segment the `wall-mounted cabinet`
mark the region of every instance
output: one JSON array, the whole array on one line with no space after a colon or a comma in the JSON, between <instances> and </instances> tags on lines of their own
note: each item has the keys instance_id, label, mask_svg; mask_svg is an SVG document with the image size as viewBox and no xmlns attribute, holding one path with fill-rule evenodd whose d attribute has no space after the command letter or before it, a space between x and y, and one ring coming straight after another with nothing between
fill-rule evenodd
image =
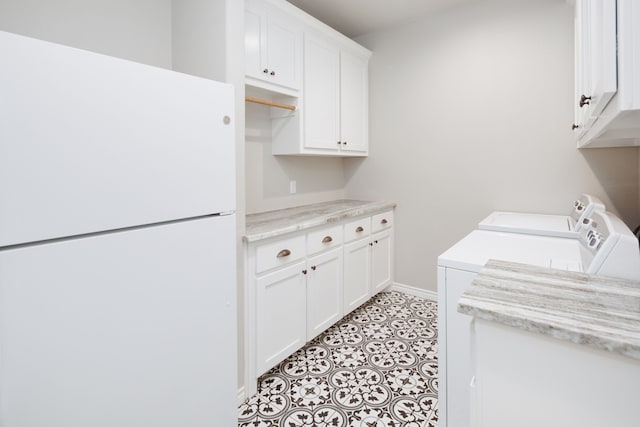
<instances>
[{"instance_id":1,"label":"wall-mounted cabinet","mask_svg":"<svg viewBox=\"0 0 640 427\"><path fill-rule=\"evenodd\" d=\"M247 0L245 6L245 65L246 83L252 86L280 93L297 96L302 84L302 44L303 36L302 27L299 22L282 11L272 3L258 0Z\"/></svg>"},{"instance_id":2,"label":"wall-mounted cabinet","mask_svg":"<svg viewBox=\"0 0 640 427\"><path fill-rule=\"evenodd\" d=\"M272 127L272 154L277 155L368 156L368 62L371 52L283 0L247 0L245 26L246 62L246 84L262 91L265 98L272 100L285 98L288 103L297 106L294 112L271 107ZM299 73L288 73L300 69Z\"/></svg>"},{"instance_id":3,"label":"wall-mounted cabinet","mask_svg":"<svg viewBox=\"0 0 640 427\"><path fill-rule=\"evenodd\" d=\"M304 136L301 147L296 150L301 153L324 153L354 155L366 155L368 147L368 56L356 54L344 49L324 37L305 32L304 43Z\"/></svg>"},{"instance_id":4,"label":"wall-mounted cabinet","mask_svg":"<svg viewBox=\"0 0 640 427\"><path fill-rule=\"evenodd\" d=\"M576 54L575 69L575 120L574 127L579 147L607 147L640 145L640 3L635 0L576 0L575 31Z\"/></svg>"},{"instance_id":5,"label":"wall-mounted cabinet","mask_svg":"<svg viewBox=\"0 0 640 427\"><path fill-rule=\"evenodd\" d=\"M368 61L371 53L358 45L349 46L338 43L332 38L316 31L306 31L304 35L303 88L301 99L301 109L298 116L274 112L273 154L280 155L362 156L368 155Z\"/></svg>"}]
</instances>

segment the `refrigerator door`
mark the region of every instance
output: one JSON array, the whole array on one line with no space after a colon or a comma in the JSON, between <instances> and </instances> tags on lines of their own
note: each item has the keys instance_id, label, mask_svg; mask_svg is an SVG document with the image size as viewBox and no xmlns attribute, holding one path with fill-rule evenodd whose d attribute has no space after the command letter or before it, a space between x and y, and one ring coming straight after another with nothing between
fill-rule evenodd
<instances>
[{"instance_id":1,"label":"refrigerator door","mask_svg":"<svg viewBox=\"0 0 640 427\"><path fill-rule=\"evenodd\" d=\"M0 246L4 246L177 219L235 210L235 160L233 106L233 89L230 85L0 31L0 191Z\"/></svg>"},{"instance_id":2,"label":"refrigerator door","mask_svg":"<svg viewBox=\"0 0 640 427\"><path fill-rule=\"evenodd\" d=\"M235 264L235 215L187 221L0 251L0 424L4 427L120 427L231 426L237 423Z\"/></svg>"}]
</instances>

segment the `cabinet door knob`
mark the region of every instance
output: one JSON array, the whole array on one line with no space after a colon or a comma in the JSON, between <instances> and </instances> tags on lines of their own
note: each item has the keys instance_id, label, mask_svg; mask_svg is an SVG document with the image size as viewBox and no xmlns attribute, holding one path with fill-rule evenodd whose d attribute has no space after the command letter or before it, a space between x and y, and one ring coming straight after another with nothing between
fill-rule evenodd
<instances>
[{"instance_id":1,"label":"cabinet door knob","mask_svg":"<svg viewBox=\"0 0 640 427\"><path fill-rule=\"evenodd\" d=\"M315 271L317 267L318 266L311 266L311 269Z\"/></svg>"},{"instance_id":2,"label":"cabinet door knob","mask_svg":"<svg viewBox=\"0 0 640 427\"><path fill-rule=\"evenodd\" d=\"M373 243L371 242L370 241L369 246L373 246Z\"/></svg>"},{"instance_id":3,"label":"cabinet door knob","mask_svg":"<svg viewBox=\"0 0 640 427\"><path fill-rule=\"evenodd\" d=\"M572 123L571 129L574 130L580 127L580 126L574 123L573 125Z\"/></svg>"},{"instance_id":4,"label":"cabinet door knob","mask_svg":"<svg viewBox=\"0 0 640 427\"><path fill-rule=\"evenodd\" d=\"M331 240L333 240L331 236L326 236L322 239L322 243L329 243L333 241Z\"/></svg>"},{"instance_id":5,"label":"cabinet door knob","mask_svg":"<svg viewBox=\"0 0 640 427\"><path fill-rule=\"evenodd\" d=\"M272 76L275 76L276 75L275 71L271 71L269 74Z\"/></svg>"},{"instance_id":6,"label":"cabinet door knob","mask_svg":"<svg viewBox=\"0 0 640 427\"><path fill-rule=\"evenodd\" d=\"M585 106L583 105L588 105L590 104L591 96L587 96L583 94L580 99L579 104L579 105L581 108Z\"/></svg>"},{"instance_id":7,"label":"cabinet door knob","mask_svg":"<svg viewBox=\"0 0 640 427\"><path fill-rule=\"evenodd\" d=\"M364 228L360 226L359 226L354 230L359 233L359 232L363 232L364 230Z\"/></svg>"},{"instance_id":8,"label":"cabinet door knob","mask_svg":"<svg viewBox=\"0 0 640 427\"><path fill-rule=\"evenodd\" d=\"M347 145L347 141L343 141L342 143L343 145Z\"/></svg>"},{"instance_id":9,"label":"cabinet door knob","mask_svg":"<svg viewBox=\"0 0 640 427\"><path fill-rule=\"evenodd\" d=\"M268 72L269 74L269 71L266 67L263 71L263 73L267 74Z\"/></svg>"},{"instance_id":10,"label":"cabinet door knob","mask_svg":"<svg viewBox=\"0 0 640 427\"><path fill-rule=\"evenodd\" d=\"M307 270L305 269L301 271L303 272L302 273L305 275L307 274Z\"/></svg>"},{"instance_id":11,"label":"cabinet door knob","mask_svg":"<svg viewBox=\"0 0 640 427\"><path fill-rule=\"evenodd\" d=\"M377 244L378 244L378 240L374 240L374 243Z\"/></svg>"},{"instance_id":12,"label":"cabinet door knob","mask_svg":"<svg viewBox=\"0 0 640 427\"><path fill-rule=\"evenodd\" d=\"M277 258L281 258L289 256L291 253L291 251L287 249L282 249L276 256Z\"/></svg>"},{"instance_id":13,"label":"cabinet door knob","mask_svg":"<svg viewBox=\"0 0 640 427\"><path fill-rule=\"evenodd\" d=\"M337 141L337 144L340 145L343 143L341 141Z\"/></svg>"},{"instance_id":14,"label":"cabinet door knob","mask_svg":"<svg viewBox=\"0 0 640 427\"><path fill-rule=\"evenodd\" d=\"M388 223L388 222L387 220L383 218L380 222L380 224L384 224L383 225Z\"/></svg>"}]
</instances>

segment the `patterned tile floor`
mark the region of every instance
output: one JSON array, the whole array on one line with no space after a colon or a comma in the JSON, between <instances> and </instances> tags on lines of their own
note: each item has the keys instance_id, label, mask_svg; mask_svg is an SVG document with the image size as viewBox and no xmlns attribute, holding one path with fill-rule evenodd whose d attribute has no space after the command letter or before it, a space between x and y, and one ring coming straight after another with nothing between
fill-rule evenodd
<instances>
[{"instance_id":1,"label":"patterned tile floor","mask_svg":"<svg viewBox=\"0 0 640 427\"><path fill-rule=\"evenodd\" d=\"M437 401L437 303L397 292L382 292L344 318L259 379L258 393L239 406L239 426L246 427L344 427L348 426L369 427L436 427L438 418Z\"/></svg>"}]
</instances>

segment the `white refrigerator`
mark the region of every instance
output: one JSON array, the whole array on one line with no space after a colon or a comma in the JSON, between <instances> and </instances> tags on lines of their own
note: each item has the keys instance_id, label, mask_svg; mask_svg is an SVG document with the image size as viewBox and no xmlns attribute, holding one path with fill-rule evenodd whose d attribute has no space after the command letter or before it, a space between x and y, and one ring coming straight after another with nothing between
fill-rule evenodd
<instances>
[{"instance_id":1,"label":"white refrigerator","mask_svg":"<svg viewBox=\"0 0 640 427\"><path fill-rule=\"evenodd\" d=\"M235 193L233 91L229 85L0 31L0 427L93 427L232 426L237 424Z\"/></svg>"}]
</instances>

